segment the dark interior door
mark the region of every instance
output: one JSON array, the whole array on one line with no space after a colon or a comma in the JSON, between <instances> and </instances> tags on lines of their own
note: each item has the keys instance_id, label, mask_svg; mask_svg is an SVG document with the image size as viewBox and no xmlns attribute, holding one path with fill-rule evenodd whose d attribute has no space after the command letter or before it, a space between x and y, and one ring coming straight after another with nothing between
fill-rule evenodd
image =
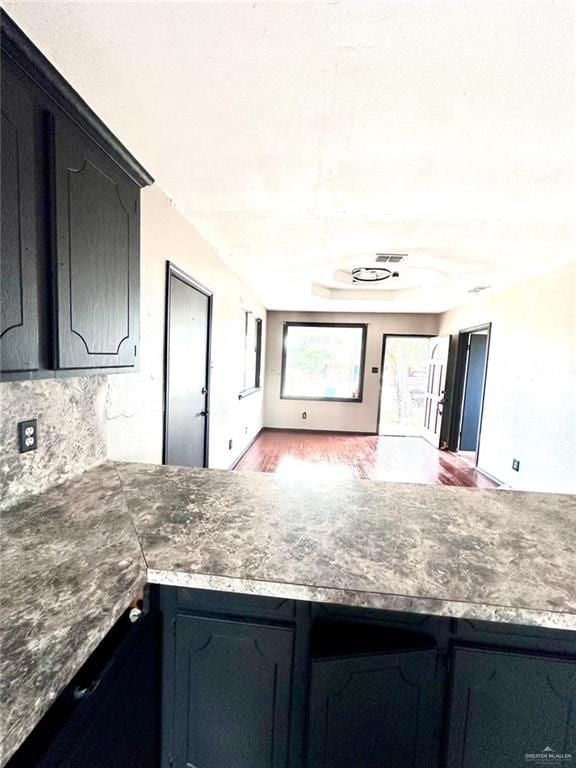
<instances>
[{"instance_id":1,"label":"dark interior door","mask_svg":"<svg viewBox=\"0 0 576 768\"><path fill-rule=\"evenodd\" d=\"M165 464L195 467L207 466L208 375L209 369L210 295L197 288L182 275L170 267L169 271L166 361Z\"/></svg>"},{"instance_id":2,"label":"dark interior door","mask_svg":"<svg viewBox=\"0 0 576 768\"><path fill-rule=\"evenodd\" d=\"M482 407L488 338L487 333L481 334L470 334L469 341L466 380L463 405L460 446L461 451L477 451L477 445Z\"/></svg>"}]
</instances>

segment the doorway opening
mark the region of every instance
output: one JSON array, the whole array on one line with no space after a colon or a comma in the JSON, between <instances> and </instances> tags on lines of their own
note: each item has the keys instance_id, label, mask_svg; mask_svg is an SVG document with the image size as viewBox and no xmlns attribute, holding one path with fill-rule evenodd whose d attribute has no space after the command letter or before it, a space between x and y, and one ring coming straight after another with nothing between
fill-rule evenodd
<instances>
[{"instance_id":1,"label":"doorway opening","mask_svg":"<svg viewBox=\"0 0 576 768\"><path fill-rule=\"evenodd\" d=\"M208 460L210 362L210 351L212 304L212 293L168 261L167 273L165 342L164 437L163 464L193 467L208 467Z\"/></svg>"},{"instance_id":2,"label":"doorway opening","mask_svg":"<svg viewBox=\"0 0 576 768\"><path fill-rule=\"evenodd\" d=\"M451 449L455 451L463 458L477 467L480 443L482 420L491 328L490 324L484 325L460 331L458 339L458 353L455 386L454 407L451 434Z\"/></svg>"},{"instance_id":3,"label":"doorway opening","mask_svg":"<svg viewBox=\"0 0 576 768\"><path fill-rule=\"evenodd\" d=\"M430 349L429 336L385 335L383 339L378 435L413 436L423 436L425 418L426 396L426 387Z\"/></svg>"}]
</instances>

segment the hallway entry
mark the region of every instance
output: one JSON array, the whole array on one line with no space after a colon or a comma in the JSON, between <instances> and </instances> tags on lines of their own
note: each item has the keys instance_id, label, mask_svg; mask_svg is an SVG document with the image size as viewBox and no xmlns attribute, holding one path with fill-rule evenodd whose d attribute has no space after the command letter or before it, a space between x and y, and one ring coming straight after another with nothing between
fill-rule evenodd
<instances>
[{"instance_id":1,"label":"hallway entry","mask_svg":"<svg viewBox=\"0 0 576 768\"><path fill-rule=\"evenodd\" d=\"M167 270L165 363L164 440L164 463L192 467L208 467L209 368L212 294L169 262Z\"/></svg>"}]
</instances>

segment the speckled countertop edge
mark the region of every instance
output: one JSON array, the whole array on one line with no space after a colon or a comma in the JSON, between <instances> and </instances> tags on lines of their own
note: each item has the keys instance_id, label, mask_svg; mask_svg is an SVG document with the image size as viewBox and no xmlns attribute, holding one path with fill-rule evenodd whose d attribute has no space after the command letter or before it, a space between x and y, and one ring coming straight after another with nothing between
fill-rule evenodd
<instances>
[{"instance_id":1,"label":"speckled countertop edge","mask_svg":"<svg viewBox=\"0 0 576 768\"><path fill-rule=\"evenodd\" d=\"M490 604L482 604L385 593L338 589L330 587L311 586L204 574L147 569L147 583L167 586L184 587L323 603L328 603L401 612L428 614L435 616L541 627L551 629L576 631L576 614L572 613L539 610Z\"/></svg>"}]
</instances>

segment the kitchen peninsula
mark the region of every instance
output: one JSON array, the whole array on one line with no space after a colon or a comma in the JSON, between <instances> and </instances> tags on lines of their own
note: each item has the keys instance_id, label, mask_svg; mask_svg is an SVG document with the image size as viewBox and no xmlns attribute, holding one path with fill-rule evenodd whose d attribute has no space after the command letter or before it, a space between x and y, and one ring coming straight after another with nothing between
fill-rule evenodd
<instances>
[{"instance_id":1,"label":"kitchen peninsula","mask_svg":"<svg viewBox=\"0 0 576 768\"><path fill-rule=\"evenodd\" d=\"M247 626L250 640L269 648L278 635L291 662L284 670L284 696L309 688L293 678L312 663L312 683L316 685L320 660L332 654L340 665L359 658L369 666L387 655L419 650L421 664L440 648L444 659L452 642L461 642L450 668L462 667L464 646L494 644L515 649L507 658L508 668L519 660L518 648L551 654L549 663L573 675L576 646L576 544L574 534L575 497L571 496L352 481L294 483L275 476L124 463L104 463L70 481L10 507L3 515L4 564L2 650L4 762L11 756L145 584L159 585L164 621L173 621L178 642L178 616L197 615L203 632L218 626L218 615L225 614L224 628ZM304 736L286 722L273 739L280 761L305 747L288 743ZM322 765L322 744L308 745L309 765ZM166 654L179 655L165 640L164 673L169 671ZM309 711L320 706L313 691Z\"/></svg>"}]
</instances>

